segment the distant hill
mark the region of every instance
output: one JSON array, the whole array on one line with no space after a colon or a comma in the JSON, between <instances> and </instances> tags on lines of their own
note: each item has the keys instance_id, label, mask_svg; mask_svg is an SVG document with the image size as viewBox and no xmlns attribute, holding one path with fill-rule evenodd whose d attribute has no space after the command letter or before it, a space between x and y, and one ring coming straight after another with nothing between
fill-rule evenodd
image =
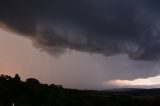
<instances>
[{"instance_id":1,"label":"distant hill","mask_svg":"<svg viewBox=\"0 0 160 106\"><path fill-rule=\"evenodd\" d=\"M0 106L12 106L13 103L16 106L160 106L160 89L131 89L133 88L125 89L115 89L102 91L84 90L68 89L64 88L60 85L50 84L52 85L44 84L40 83L37 79L33 78L29 78L25 81L22 81L18 74L17 74L13 77L6 75L1 75L0 78Z\"/></svg>"}]
</instances>

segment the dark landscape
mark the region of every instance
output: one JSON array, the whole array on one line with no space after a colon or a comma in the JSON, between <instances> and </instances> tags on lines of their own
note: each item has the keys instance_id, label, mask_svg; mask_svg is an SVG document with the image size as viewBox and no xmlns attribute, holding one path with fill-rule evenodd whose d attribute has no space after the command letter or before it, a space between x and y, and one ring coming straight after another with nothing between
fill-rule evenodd
<instances>
[{"instance_id":1,"label":"dark landscape","mask_svg":"<svg viewBox=\"0 0 160 106\"><path fill-rule=\"evenodd\" d=\"M1 75L0 78L0 106L12 106L14 103L14 106L156 106L160 105L160 89L125 89L105 91L84 90L80 90L63 88L61 85L57 85L51 84L52 85L44 84L40 83L37 79L31 78L26 79L26 81L21 81L21 79L17 73L14 78L7 75Z\"/></svg>"}]
</instances>

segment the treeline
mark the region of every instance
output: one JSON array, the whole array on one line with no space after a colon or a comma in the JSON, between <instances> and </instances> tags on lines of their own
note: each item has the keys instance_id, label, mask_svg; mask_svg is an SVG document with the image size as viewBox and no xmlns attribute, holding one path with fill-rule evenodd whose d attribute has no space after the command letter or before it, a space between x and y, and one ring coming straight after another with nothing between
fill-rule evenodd
<instances>
[{"instance_id":1,"label":"treeline","mask_svg":"<svg viewBox=\"0 0 160 106\"><path fill-rule=\"evenodd\" d=\"M13 77L6 75L1 75L0 78L0 106L160 106L160 95L158 92L157 95L154 91L154 95L150 94L144 94L143 90L142 92L141 90L140 94L136 94L137 91L133 91L136 93L125 92L121 92L101 91L78 90L72 89L66 89L64 88L60 85L50 84L52 85L44 84L40 83L37 79L33 78L29 78L25 81L22 81L18 74L17 74ZM160 92L160 89L156 91Z\"/></svg>"}]
</instances>

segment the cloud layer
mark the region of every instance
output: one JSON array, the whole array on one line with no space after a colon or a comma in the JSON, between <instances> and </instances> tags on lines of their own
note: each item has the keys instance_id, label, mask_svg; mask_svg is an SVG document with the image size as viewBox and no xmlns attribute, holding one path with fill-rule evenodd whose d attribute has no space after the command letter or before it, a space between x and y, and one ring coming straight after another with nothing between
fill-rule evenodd
<instances>
[{"instance_id":1,"label":"cloud layer","mask_svg":"<svg viewBox=\"0 0 160 106\"><path fill-rule=\"evenodd\" d=\"M130 59L139 60L159 60L160 56L160 39L159 35L160 27L159 25L160 21L160 15L159 17L160 7L159 9L160 2L156 0L122 0L120 1L114 0L65 0L0 0L0 20L1 26L21 34L32 39L35 46L47 51L52 54L58 55L65 52L69 49L92 53L97 53L102 54L107 56L125 53L129 56Z\"/></svg>"}]
</instances>

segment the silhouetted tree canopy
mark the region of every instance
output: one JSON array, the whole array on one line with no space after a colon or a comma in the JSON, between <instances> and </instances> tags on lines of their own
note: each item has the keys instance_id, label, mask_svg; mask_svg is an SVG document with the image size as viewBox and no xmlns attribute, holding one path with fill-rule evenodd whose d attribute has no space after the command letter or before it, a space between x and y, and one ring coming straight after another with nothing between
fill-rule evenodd
<instances>
[{"instance_id":1,"label":"silhouetted tree canopy","mask_svg":"<svg viewBox=\"0 0 160 106\"><path fill-rule=\"evenodd\" d=\"M17 73L13 79L18 82L22 81L21 80L20 76L19 76Z\"/></svg>"},{"instance_id":2,"label":"silhouetted tree canopy","mask_svg":"<svg viewBox=\"0 0 160 106\"><path fill-rule=\"evenodd\" d=\"M62 87L62 85L58 85L52 84L51 85L45 84L40 83L37 79L33 78L29 78L25 81L22 81L18 74L17 74L12 78L11 76L5 75L1 75L0 78L0 106L11 106L14 102L15 106L159 106L160 104L160 89L152 89L148 90L142 89L125 90L120 92L118 91L97 91L85 90L67 89Z\"/></svg>"},{"instance_id":3,"label":"silhouetted tree canopy","mask_svg":"<svg viewBox=\"0 0 160 106\"><path fill-rule=\"evenodd\" d=\"M32 78L28 78L27 80L26 78L26 83L28 84L35 85L39 85L41 83L36 79Z\"/></svg>"}]
</instances>

